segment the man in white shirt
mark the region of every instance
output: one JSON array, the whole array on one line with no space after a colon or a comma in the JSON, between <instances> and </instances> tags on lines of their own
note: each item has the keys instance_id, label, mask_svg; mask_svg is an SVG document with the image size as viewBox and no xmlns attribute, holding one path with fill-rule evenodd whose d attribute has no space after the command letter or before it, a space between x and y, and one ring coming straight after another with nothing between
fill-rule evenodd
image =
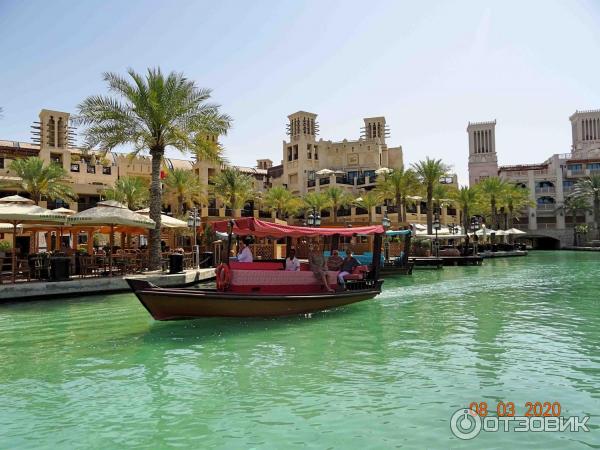
<instances>
[{"instance_id":1,"label":"man in white shirt","mask_svg":"<svg viewBox=\"0 0 600 450\"><path fill-rule=\"evenodd\" d=\"M299 271L300 269L300 262L296 257L295 255L296 253L294 248L290 249L289 256L286 258L285 263L285 270L288 271Z\"/></svg>"},{"instance_id":2,"label":"man in white shirt","mask_svg":"<svg viewBox=\"0 0 600 450\"><path fill-rule=\"evenodd\" d=\"M245 242L241 241L240 242L240 250L237 256L237 261L239 262L248 263L252 263L253 261L253 256L251 251L249 247Z\"/></svg>"}]
</instances>

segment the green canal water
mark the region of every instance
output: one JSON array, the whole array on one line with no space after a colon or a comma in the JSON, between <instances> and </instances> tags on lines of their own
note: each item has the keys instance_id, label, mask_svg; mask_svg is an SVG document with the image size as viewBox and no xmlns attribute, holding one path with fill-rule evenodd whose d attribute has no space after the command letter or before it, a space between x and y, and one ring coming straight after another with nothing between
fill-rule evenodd
<instances>
[{"instance_id":1,"label":"green canal water","mask_svg":"<svg viewBox=\"0 0 600 450\"><path fill-rule=\"evenodd\" d=\"M154 322L132 294L98 296L76 299L0 305L0 449L37 448L166 448L181 447L241 449L250 448L542 448L547 449L600 448L600 253L542 252L521 258L487 261L483 267L458 267L435 271L417 271L414 276L387 279L383 294L374 300L308 317L244 320L211 319L182 322ZM589 432L481 432L474 440L464 441L454 437L449 426L452 413L474 401L487 403L492 410L499 401L514 402L517 414L526 413L525 402L560 402L563 416L589 416Z\"/></svg>"}]
</instances>

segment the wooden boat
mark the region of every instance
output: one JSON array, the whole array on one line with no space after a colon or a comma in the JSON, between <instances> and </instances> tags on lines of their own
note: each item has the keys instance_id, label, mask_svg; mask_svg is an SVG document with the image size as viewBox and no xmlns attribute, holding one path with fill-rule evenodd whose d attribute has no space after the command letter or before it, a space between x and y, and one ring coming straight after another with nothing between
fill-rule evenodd
<instances>
[{"instance_id":1,"label":"wooden boat","mask_svg":"<svg viewBox=\"0 0 600 450\"><path fill-rule=\"evenodd\" d=\"M155 320L167 320L188 319L202 317L261 317L284 316L311 313L330 309L354 303L373 298L381 292L381 281L363 289L350 290L333 293L279 294L252 294L236 292L224 292L212 289L159 288L146 281L131 279L127 279L128 283L142 304Z\"/></svg>"},{"instance_id":2,"label":"wooden boat","mask_svg":"<svg viewBox=\"0 0 600 450\"><path fill-rule=\"evenodd\" d=\"M146 281L133 278L126 280L142 304L156 320L172 320L205 317L263 317L282 316L311 313L351 304L373 298L380 293L383 281L379 280L383 226L374 226L347 228L317 228L297 227L264 222L254 218L245 218L229 221L217 221L212 223L213 229L220 232L228 231L228 255L231 242L231 235L281 238L286 237L302 237L333 236L332 242L339 242L339 236L373 235L373 263L369 269L364 266L347 277L346 289L342 290L337 285L337 271L327 271L327 285L336 291L330 293L310 270L286 271L280 262L263 262L243 263L232 261L217 267L217 289L159 288Z\"/></svg>"}]
</instances>

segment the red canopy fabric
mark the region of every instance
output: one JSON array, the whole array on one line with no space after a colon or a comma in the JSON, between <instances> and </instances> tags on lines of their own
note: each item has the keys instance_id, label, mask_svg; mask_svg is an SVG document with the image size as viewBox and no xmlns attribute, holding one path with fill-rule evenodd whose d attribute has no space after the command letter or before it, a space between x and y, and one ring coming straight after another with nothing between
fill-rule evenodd
<instances>
[{"instance_id":1,"label":"red canopy fabric","mask_svg":"<svg viewBox=\"0 0 600 450\"><path fill-rule=\"evenodd\" d=\"M294 237L303 237L330 236L337 235L349 237L358 234L362 235L383 234L385 231L382 225L347 228L320 227L316 228L294 226L277 224L263 221L253 218L234 219L233 233L239 236L253 235L259 237L271 237L275 238ZM227 233L229 220L222 221L216 221L211 223L215 231Z\"/></svg>"}]
</instances>

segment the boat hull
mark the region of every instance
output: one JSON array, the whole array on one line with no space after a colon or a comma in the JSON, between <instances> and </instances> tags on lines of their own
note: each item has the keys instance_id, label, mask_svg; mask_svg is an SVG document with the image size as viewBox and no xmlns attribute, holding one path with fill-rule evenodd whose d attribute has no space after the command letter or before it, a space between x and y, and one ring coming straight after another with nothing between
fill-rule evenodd
<instances>
[{"instance_id":1,"label":"boat hull","mask_svg":"<svg viewBox=\"0 0 600 450\"><path fill-rule=\"evenodd\" d=\"M147 282L138 280L127 280L142 304L155 320L173 320L190 319L204 317L267 317L286 316L311 313L338 307L370 299L381 293L381 282L376 283L372 288L346 291L334 293L322 293L294 295L254 295L216 291L207 289L192 289L158 288Z\"/></svg>"}]
</instances>

